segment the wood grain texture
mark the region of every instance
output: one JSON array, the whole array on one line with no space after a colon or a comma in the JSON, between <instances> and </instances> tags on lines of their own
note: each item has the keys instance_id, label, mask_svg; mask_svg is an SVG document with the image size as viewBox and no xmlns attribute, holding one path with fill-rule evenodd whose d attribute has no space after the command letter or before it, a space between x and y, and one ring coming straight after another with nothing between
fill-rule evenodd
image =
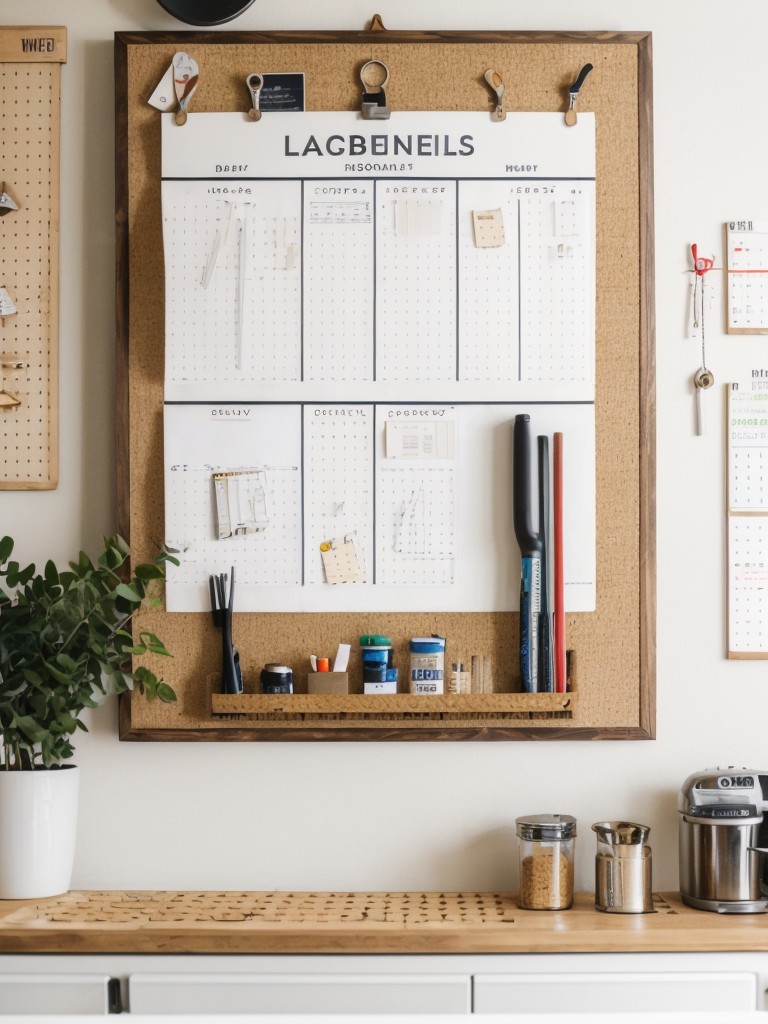
<instances>
[{"instance_id":1,"label":"wood grain texture","mask_svg":"<svg viewBox=\"0 0 768 1024\"><path fill-rule=\"evenodd\" d=\"M370 893L74 891L41 901L3 901L0 907L0 953L371 953L433 953L690 952L768 951L768 918L764 915L720 915L684 907L677 893L654 894L654 912L643 915L619 915L597 912L592 894L578 894L570 911L520 911L514 893Z\"/></svg>"},{"instance_id":2,"label":"wood grain texture","mask_svg":"<svg viewBox=\"0 0 768 1024\"><path fill-rule=\"evenodd\" d=\"M129 695L121 700L121 737L127 739L252 740L285 739L652 739L655 728L655 444L651 39L648 33L580 32L377 32L119 33L116 37L118 140L118 376L120 521L139 558L146 557L163 535L162 422L164 296L160 212L160 137L157 113L145 103L178 48L187 50L200 62L201 76L193 107L199 111L245 109L244 75L255 67L276 71L306 71L309 109L351 110L360 104L358 68L374 56L390 67L389 103L395 109L489 110L492 99L482 76L488 66L500 70L506 86L507 110L566 110L568 85L586 61L595 66L579 99L579 111L595 111L597 128L597 295L596 306L597 612L567 615L567 637L572 650L570 684L577 699L563 716L513 721L486 719L448 726L438 716L427 722L347 721L329 729L327 718L308 727L212 717L208 678L219 671L219 638L207 614L143 613L138 624L157 633L177 655L171 665L158 659L151 664L180 692L179 704L168 706ZM298 691L304 690L307 653L334 649L338 642L352 642L351 689L361 689L357 637L367 631L393 636L396 663L405 676L408 637L435 632L448 637L447 662L469 662L473 654L491 656L496 694L519 691L517 672L518 616L510 613L392 614L237 614L234 629L248 689L253 689L260 669L267 660L293 665ZM451 66L450 80L434 70Z\"/></svg>"},{"instance_id":3,"label":"wood grain texture","mask_svg":"<svg viewBox=\"0 0 768 1024\"><path fill-rule=\"evenodd\" d=\"M19 63L48 63L53 62L64 63L67 59L67 29L61 26L49 26L31 25L29 26L0 26L0 61Z\"/></svg>"}]
</instances>

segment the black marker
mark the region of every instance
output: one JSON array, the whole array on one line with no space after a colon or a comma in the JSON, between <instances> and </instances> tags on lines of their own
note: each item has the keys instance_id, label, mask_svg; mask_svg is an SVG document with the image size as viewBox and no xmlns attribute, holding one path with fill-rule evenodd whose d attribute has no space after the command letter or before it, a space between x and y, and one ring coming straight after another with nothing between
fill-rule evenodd
<instances>
[{"instance_id":1,"label":"black marker","mask_svg":"<svg viewBox=\"0 0 768 1024\"><path fill-rule=\"evenodd\" d=\"M534 532L531 521L530 442L530 415L520 414L515 417L513 441L513 519L515 535L521 552L520 625L520 666L523 689L527 692L538 692L539 656L539 632L541 605L542 542L539 533Z\"/></svg>"}]
</instances>

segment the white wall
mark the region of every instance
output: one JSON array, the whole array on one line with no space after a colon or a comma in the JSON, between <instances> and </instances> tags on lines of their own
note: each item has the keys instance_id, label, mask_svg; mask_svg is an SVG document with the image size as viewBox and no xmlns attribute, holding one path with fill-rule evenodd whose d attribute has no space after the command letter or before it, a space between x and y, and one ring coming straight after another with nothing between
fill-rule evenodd
<instances>
[{"instance_id":1,"label":"white wall","mask_svg":"<svg viewBox=\"0 0 768 1024\"><path fill-rule=\"evenodd\" d=\"M92 733L78 742L77 761L84 770L75 887L364 889L509 888L516 886L514 816L558 809L579 819L577 885L592 890L594 841L589 825L600 818L627 818L651 824L656 889L677 889L676 791L687 773L720 761L768 768L765 734L768 676L764 663L725 661L723 388L709 393L710 432L695 438L690 378L698 365L698 348L683 332L689 243L722 259L722 223L735 217L768 218L765 42L768 37L768 6L764 1L562 0L528 4L497 0L469 6L456 0L390 0L379 8L364 0L259 0L228 29L364 29L377 8L390 29L517 29L652 30L654 38L658 415L658 737L656 742L211 744L118 744L114 706L92 719ZM183 30L152 0L2 0L4 24L68 24L70 60L63 70L61 381L61 484L51 493L0 492L0 531L16 536L19 558L67 560L82 546L92 549L115 527L113 417L113 134L112 33L117 30ZM708 362L719 384L768 361L768 339L729 337L722 334L719 297L708 320Z\"/></svg>"}]
</instances>

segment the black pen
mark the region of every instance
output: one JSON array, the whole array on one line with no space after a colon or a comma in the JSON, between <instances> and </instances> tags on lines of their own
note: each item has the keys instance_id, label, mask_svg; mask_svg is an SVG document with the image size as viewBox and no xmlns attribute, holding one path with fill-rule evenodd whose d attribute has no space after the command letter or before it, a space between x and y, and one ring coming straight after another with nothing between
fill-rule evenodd
<instances>
[{"instance_id":1,"label":"black pen","mask_svg":"<svg viewBox=\"0 0 768 1024\"><path fill-rule=\"evenodd\" d=\"M235 571L232 566L229 581L229 592L227 596L227 574L209 577L213 624L222 630L222 692L226 694L239 694L243 692L243 682L239 654L232 641L232 619L234 600Z\"/></svg>"},{"instance_id":2,"label":"black pen","mask_svg":"<svg viewBox=\"0 0 768 1024\"><path fill-rule=\"evenodd\" d=\"M520 667L523 689L527 692L538 692L539 654L539 643L538 638L541 607L541 553L542 543L539 533L534 531L531 522L530 435L530 415L518 414L515 418L513 442L513 515L514 530L521 554L520 623Z\"/></svg>"}]
</instances>

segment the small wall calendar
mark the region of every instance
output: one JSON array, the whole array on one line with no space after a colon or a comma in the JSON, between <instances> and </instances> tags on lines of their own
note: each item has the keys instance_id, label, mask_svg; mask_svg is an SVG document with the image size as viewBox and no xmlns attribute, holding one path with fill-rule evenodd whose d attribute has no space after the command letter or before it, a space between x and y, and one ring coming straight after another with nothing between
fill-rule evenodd
<instances>
[{"instance_id":1,"label":"small wall calendar","mask_svg":"<svg viewBox=\"0 0 768 1024\"><path fill-rule=\"evenodd\" d=\"M479 113L402 113L374 124L353 113L269 113L257 125L238 114L191 114L182 129L163 114L163 230L166 276L165 445L166 540L182 551L182 565L169 572L166 596L168 611L205 611L208 574L236 565L239 610L504 610L518 607L519 565L511 519L512 424L517 413L529 412L534 433L565 433L567 502L566 599L571 612L595 608L594 334L595 162L594 116L586 114L570 129L558 114L511 114L500 124Z\"/></svg>"},{"instance_id":2,"label":"small wall calendar","mask_svg":"<svg viewBox=\"0 0 768 1024\"><path fill-rule=\"evenodd\" d=\"M727 280L727 333L754 334L768 334L768 222L747 219L729 222L726 226Z\"/></svg>"},{"instance_id":3,"label":"small wall calendar","mask_svg":"<svg viewBox=\"0 0 768 1024\"><path fill-rule=\"evenodd\" d=\"M757 370L752 380L728 385L728 486L727 509L728 560L728 658L768 658L768 371Z\"/></svg>"}]
</instances>

